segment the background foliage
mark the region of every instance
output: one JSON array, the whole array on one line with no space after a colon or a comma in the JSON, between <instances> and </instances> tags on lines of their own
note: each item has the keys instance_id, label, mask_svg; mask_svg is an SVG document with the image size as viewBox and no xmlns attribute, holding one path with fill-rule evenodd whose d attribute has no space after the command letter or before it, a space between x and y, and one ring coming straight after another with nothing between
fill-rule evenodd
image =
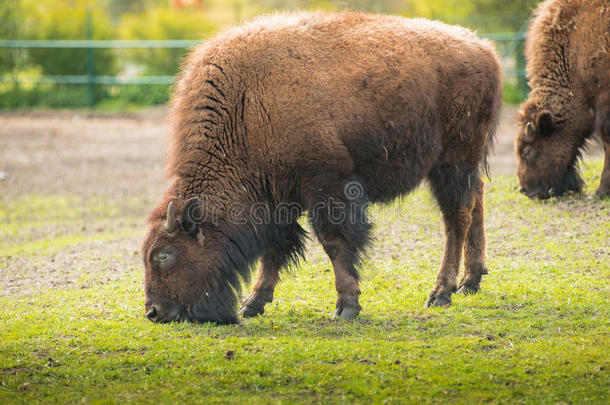
<instances>
[{"instance_id":1,"label":"background foliage","mask_svg":"<svg viewBox=\"0 0 610 405\"><path fill-rule=\"evenodd\" d=\"M207 19L203 13L186 13L164 7L157 7L135 13L130 13L123 16L119 31L121 39L204 39L217 30L218 26ZM166 49L160 48L130 50L127 54L127 63L132 63L138 66L142 66L144 73L152 75L174 75L178 70L180 62L187 50L175 48Z\"/></svg>"},{"instance_id":2,"label":"background foliage","mask_svg":"<svg viewBox=\"0 0 610 405\"><path fill-rule=\"evenodd\" d=\"M70 1L57 1L53 2L30 0L22 0L23 10L21 27L23 35L29 39L87 39L87 4L86 0ZM42 72L51 75L82 75L87 73L85 49L58 49L43 48L39 49L28 49L29 63L41 68ZM116 39L116 28L112 23L109 15L103 9L91 8L91 39ZM112 49L94 49L95 65L95 74L102 75L114 75L117 71L117 64Z\"/></svg>"},{"instance_id":3,"label":"background foliage","mask_svg":"<svg viewBox=\"0 0 610 405\"><path fill-rule=\"evenodd\" d=\"M188 6L178 9L172 8L170 0L3 0L0 4L0 39L84 39L88 38L87 9L91 12L91 39L205 39L223 27L274 10L309 9L341 10L350 9L407 16L418 16L463 25L481 32L517 32L522 30L538 0L517 0L508 2L503 0L358 0L351 1L329 0L207 0L202 10ZM17 80L22 75L83 75L87 73L85 49L0 49L0 75L5 77L4 83L0 83L0 108L13 108L35 106L58 107L76 107L86 105L86 88L81 85L20 85ZM175 75L186 50L182 49L94 49L95 75ZM169 86L96 86L96 102L102 106L122 108L126 104L156 104L166 102L169 96ZM505 101L520 102L522 95L515 81L508 79L505 84ZM515 48L499 49L501 55L513 57Z\"/></svg>"}]
</instances>

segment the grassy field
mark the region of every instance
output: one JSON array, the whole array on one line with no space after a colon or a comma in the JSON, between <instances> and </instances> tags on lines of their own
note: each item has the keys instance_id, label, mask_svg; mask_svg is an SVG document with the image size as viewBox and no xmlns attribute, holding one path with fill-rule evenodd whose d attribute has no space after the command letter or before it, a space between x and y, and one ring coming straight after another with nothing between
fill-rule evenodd
<instances>
[{"instance_id":1,"label":"grassy field","mask_svg":"<svg viewBox=\"0 0 610 405\"><path fill-rule=\"evenodd\" d=\"M540 202L530 201L518 194L515 176L497 176L488 184L486 197L489 276L485 277L479 295L454 297L454 306L447 309L421 309L428 292L432 288L442 253L443 236L440 215L425 187L393 205L373 208L377 238L363 269L361 317L351 322L331 318L335 297L331 267L318 245L311 243L307 261L298 269L286 274L264 316L232 326L181 324L156 325L145 319L143 308L143 277L138 248L144 229L144 213L153 202L146 199L120 200L51 195L28 195L14 201L0 200L0 349L0 403L110 403L127 401L149 403L343 403L348 402L391 403L484 402L507 403L610 403L610 201L596 201L583 196ZM584 171L590 192L599 181L600 159L585 164Z\"/></svg>"}]
</instances>

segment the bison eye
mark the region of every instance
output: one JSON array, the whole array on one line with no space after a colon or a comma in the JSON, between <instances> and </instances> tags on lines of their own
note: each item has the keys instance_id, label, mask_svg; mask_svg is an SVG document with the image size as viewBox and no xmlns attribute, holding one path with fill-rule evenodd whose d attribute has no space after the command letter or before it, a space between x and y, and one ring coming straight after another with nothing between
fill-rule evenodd
<instances>
[{"instance_id":1,"label":"bison eye","mask_svg":"<svg viewBox=\"0 0 610 405\"><path fill-rule=\"evenodd\" d=\"M534 151L535 152L533 148L529 146L525 146L522 151L522 155L524 159L532 159L535 155Z\"/></svg>"},{"instance_id":2,"label":"bison eye","mask_svg":"<svg viewBox=\"0 0 610 405\"><path fill-rule=\"evenodd\" d=\"M152 256L152 261L154 265L158 266L163 269L168 269L174 266L176 259L176 252L175 248L169 246L164 248L160 251L156 253Z\"/></svg>"}]
</instances>

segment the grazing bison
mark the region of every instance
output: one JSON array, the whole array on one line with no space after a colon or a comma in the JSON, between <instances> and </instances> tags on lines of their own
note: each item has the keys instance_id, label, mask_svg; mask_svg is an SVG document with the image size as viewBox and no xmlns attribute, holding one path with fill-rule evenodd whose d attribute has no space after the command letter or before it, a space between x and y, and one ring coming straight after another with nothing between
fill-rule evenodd
<instances>
[{"instance_id":1,"label":"grazing bison","mask_svg":"<svg viewBox=\"0 0 610 405\"><path fill-rule=\"evenodd\" d=\"M606 0L547 0L538 7L535 18L529 29L526 46L527 72L532 91L520 111L521 126L517 141L517 152L519 160L518 173L523 193L532 198L546 198L572 191L580 192L583 185L577 166L581 150L596 129L601 131L605 152L605 165L596 194L601 197L610 195L610 2Z\"/></svg>"},{"instance_id":2,"label":"grazing bison","mask_svg":"<svg viewBox=\"0 0 610 405\"><path fill-rule=\"evenodd\" d=\"M438 201L445 222L446 246L437 282L426 305L447 305L458 288L457 278L463 249L465 253L465 275L460 286L466 292L476 292L485 269L483 215L483 184L480 175L501 105L500 67L492 45L464 29L428 21L350 13L337 14L303 13L274 15L226 32L191 52L174 94L172 113L174 123L167 173L172 183L150 215L148 233L143 244L147 317L156 322L184 320L236 323L237 292L256 258L263 258L252 294L244 300L241 312L247 317L263 313L265 303L271 302L280 269L302 255L305 232L296 220L306 211L313 229L333 264L337 294L336 316L352 318L360 312L357 264L370 240L371 227L365 214L368 202L385 202L408 192L427 178Z\"/></svg>"}]
</instances>

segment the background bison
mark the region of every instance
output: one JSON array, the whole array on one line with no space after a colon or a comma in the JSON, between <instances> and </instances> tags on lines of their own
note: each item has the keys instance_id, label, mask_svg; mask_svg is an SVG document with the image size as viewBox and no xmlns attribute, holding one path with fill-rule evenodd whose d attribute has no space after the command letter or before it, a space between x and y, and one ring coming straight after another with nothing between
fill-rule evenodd
<instances>
[{"instance_id":1,"label":"background bison","mask_svg":"<svg viewBox=\"0 0 610 405\"><path fill-rule=\"evenodd\" d=\"M482 274L486 274L483 217L483 184L479 174L491 141L501 104L500 68L492 45L462 28L427 21L352 13L324 14L303 13L271 16L229 31L194 51L188 58L174 96L172 113L174 124L167 174L173 181L149 217L150 228L143 244L148 318L157 322L180 320L236 322L236 295L242 277L247 279L251 264L262 256L257 283L241 309L245 317L263 313L265 303L271 301L281 267L301 256L305 232L296 220L306 209L312 228L333 263L337 293L336 315L350 319L360 313L357 264L370 239L371 227L366 218L366 203L388 201L411 190L426 178L440 206L445 224L446 244L438 279L425 305L448 305L458 286L457 279L463 248L465 252L465 274L460 286L466 292L477 292Z\"/></svg>"},{"instance_id":2,"label":"background bison","mask_svg":"<svg viewBox=\"0 0 610 405\"><path fill-rule=\"evenodd\" d=\"M600 185L596 193L599 197L610 196L610 3L606 0L549 0L539 5L529 30L526 44L527 72L532 90L527 101L523 104L520 115L521 127L517 142L517 152L519 160L518 174L524 193L533 198L547 198L552 195L561 195L570 191L581 191L583 183L577 168L581 150L595 129L600 129L605 151L605 163Z\"/></svg>"}]
</instances>

